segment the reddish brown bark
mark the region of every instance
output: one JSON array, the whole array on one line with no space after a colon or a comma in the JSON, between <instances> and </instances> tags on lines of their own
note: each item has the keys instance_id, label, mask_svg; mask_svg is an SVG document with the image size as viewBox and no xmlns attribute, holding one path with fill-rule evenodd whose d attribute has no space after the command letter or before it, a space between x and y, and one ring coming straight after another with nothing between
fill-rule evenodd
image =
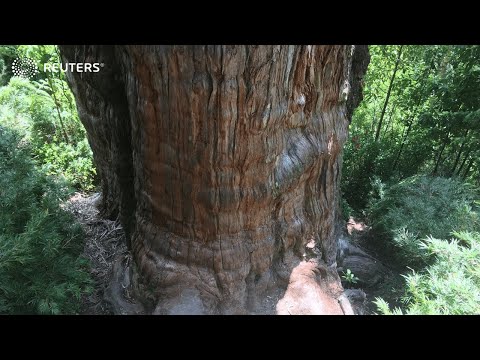
<instances>
[{"instance_id":1,"label":"reddish brown bark","mask_svg":"<svg viewBox=\"0 0 480 360\"><path fill-rule=\"evenodd\" d=\"M148 284L154 294L156 313L241 313L255 310L262 297L274 288L286 287L293 269L305 253L305 245L313 239L324 262L334 270L336 249L335 220L338 215L339 183L342 147L346 137L351 114L361 97L361 83L368 61L368 51L365 46L61 46L63 59L70 62L101 62L105 64L100 73L86 74L69 73L68 78L76 98L81 120L85 124L103 186L105 215L120 215L128 235L135 264L144 284ZM187 300L184 310L177 308Z\"/></svg>"}]
</instances>

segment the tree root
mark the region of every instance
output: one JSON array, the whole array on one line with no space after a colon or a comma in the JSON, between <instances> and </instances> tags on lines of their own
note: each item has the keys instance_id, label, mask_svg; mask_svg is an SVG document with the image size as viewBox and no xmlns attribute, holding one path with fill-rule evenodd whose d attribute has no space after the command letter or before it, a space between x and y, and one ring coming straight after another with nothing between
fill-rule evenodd
<instances>
[{"instance_id":1,"label":"tree root","mask_svg":"<svg viewBox=\"0 0 480 360\"><path fill-rule=\"evenodd\" d=\"M276 305L276 314L283 314L300 315L304 314L351 315L355 314L348 296L343 290L335 270L330 269L316 259L311 259L307 261L300 261L290 274L289 284L283 295ZM131 256L129 253L124 252L117 255L114 261L111 278L105 292L105 300L110 303L114 314L119 315L168 314L197 314L206 313L200 300L199 294L194 293L194 289L185 288L180 297L176 298L174 302L159 301L155 308L145 294L145 290L140 289L141 285L136 275Z\"/></svg>"},{"instance_id":2,"label":"tree root","mask_svg":"<svg viewBox=\"0 0 480 360\"><path fill-rule=\"evenodd\" d=\"M127 253L119 253L115 258L112 270L112 275L108 285L105 291L105 300L112 305L113 313L116 315L140 315L148 313L145 307L138 299L138 295L132 283L133 272L131 255Z\"/></svg>"}]
</instances>

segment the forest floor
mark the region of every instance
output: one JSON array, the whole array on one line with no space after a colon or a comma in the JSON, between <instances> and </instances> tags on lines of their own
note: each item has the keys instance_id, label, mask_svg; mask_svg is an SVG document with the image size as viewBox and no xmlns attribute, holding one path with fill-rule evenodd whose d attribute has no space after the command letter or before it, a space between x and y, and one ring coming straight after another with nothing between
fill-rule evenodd
<instances>
[{"instance_id":1,"label":"forest floor","mask_svg":"<svg viewBox=\"0 0 480 360\"><path fill-rule=\"evenodd\" d=\"M126 252L125 239L125 235L119 222L103 219L100 215L97 207L101 195L97 193L89 196L81 193L77 193L67 201L66 209L72 213L84 229L86 236L83 256L87 258L91 264L90 272L94 282L94 289L92 293L88 295L84 295L82 303L81 314L86 315L109 315L113 314L112 307L105 299L104 294L112 272L113 263L117 254Z\"/></svg>"},{"instance_id":2,"label":"forest floor","mask_svg":"<svg viewBox=\"0 0 480 360\"><path fill-rule=\"evenodd\" d=\"M380 266L372 266L361 273L365 279L360 276L360 284L352 284L342 280L342 283L345 289L360 289L365 292L366 296L364 307L364 314L376 314L377 308L374 302L377 297L382 298L394 307L404 308L404 304L400 300L404 292L405 285L405 281L401 274L405 273L407 269L399 267L395 262L393 258L379 250L379 239L375 239L370 231L370 227L359 219L354 219L352 216L346 224L347 230L348 240L351 244L365 252L372 259ZM381 267L382 271L375 271Z\"/></svg>"}]
</instances>

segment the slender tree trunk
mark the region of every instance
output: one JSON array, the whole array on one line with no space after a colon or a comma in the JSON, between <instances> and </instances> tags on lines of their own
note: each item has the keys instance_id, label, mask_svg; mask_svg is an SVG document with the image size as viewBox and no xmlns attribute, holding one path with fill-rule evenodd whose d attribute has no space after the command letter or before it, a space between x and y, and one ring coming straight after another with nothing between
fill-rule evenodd
<instances>
[{"instance_id":1,"label":"slender tree trunk","mask_svg":"<svg viewBox=\"0 0 480 360\"><path fill-rule=\"evenodd\" d=\"M464 139L461 145L457 155L455 159L454 164L450 172L451 175L453 175L455 171L462 153L464 148L467 141L467 137L469 130L468 128L465 132L464 137Z\"/></svg>"},{"instance_id":2,"label":"slender tree trunk","mask_svg":"<svg viewBox=\"0 0 480 360\"><path fill-rule=\"evenodd\" d=\"M52 97L54 101L61 128L62 132L62 134L66 143L68 144L70 143L69 138L66 131L60 109L60 104L56 97L55 93L55 89L51 80L49 76L47 74L47 80L49 84L52 93Z\"/></svg>"},{"instance_id":3,"label":"slender tree trunk","mask_svg":"<svg viewBox=\"0 0 480 360\"><path fill-rule=\"evenodd\" d=\"M416 104L415 109L411 118L411 119L408 124L406 131L404 130L400 147L394 162L392 170L393 172L396 168L400 159L405 143L412 128L416 118L417 113L418 115L419 105L422 100L421 100ZM430 73L431 69L431 65L424 71L421 82L421 87L419 91L421 95L423 91L427 82L427 78Z\"/></svg>"},{"instance_id":4,"label":"slender tree trunk","mask_svg":"<svg viewBox=\"0 0 480 360\"><path fill-rule=\"evenodd\" d=\"M373 135L375 131L376 127L376 110L374 107L373 112L373 119L371 125L370 133Z\"/></svg>"},{"instance_id":5,"label":"slender tree trunk","mask_svg":"<svg viewBox=\"0 0 480 360\"><path fill-rule=\"evenodd\" d=\"M368 63L368 49L364 46L60 46L64 61L104 62L105 66L100 73L68 73L67 77L75 95L80 117L85 126L102 182L105 214L113 217L119 214L127 233L135 266L136 289L154 298L155 313L243 313L257 310L267 294L277 289L291 288L300 268L316 280L317 294L328 294L327 300L339 295L338 276L335 272L336 244L335 221L338 216L339 187L342 149L353 110L361 99L361 81ZM308 268L305 261L312 243L321 255L316 268ZM328 300L315 313L341 313L338 302ZM289 303L286 291L282 305ZM297 297L297 307L305 299Z\"/></svg>"},{"instance_id":6,"label":"slender tree trunk","mask_svg":"<svg viewBox=\"0 0 480 360\"><path fill-rule=\"evenodd\" d=\"M442 155L446 147L448 139L448 134L447 137L444 141L438 154L435 166L433 172L434 175L436 175L438 171L438 168L440 164Z\"/></svg>"},{"instance_id":7,"label":"slender tree trunk","mask_svg":"<svg viewBox=\"0 0 480 360\"><path fill-rule=\"evenodd\" d=\"M407 139L413 124L414 119L412 118L410 121L408 126L402 137L402 139L400 147L394 162L393 164L392 171L394 171L395 170L397 166L401 155L403 150L404 145Z\"/></svg>"},{"instance_id":8,"label":"slender tree trunk","mask_svg":"<svg viewBox=\"0 0 480 360\"><path fill-rule=\"evenodd\" d=\"M382 125L382 124L386 109L387 108L391 92L394 82L395 78L401 58L402 48L403 50L403 45L401 45L398 50L397 57L393 73L391 78L386 96L382 110L378 124L375 136L375 140L376 142L379 138Z\"/></svg>"},{"instance_id":9,"label":"slender tree trunk","mask_svg":"<svg viewBox=\"0 0 480 360\"><path fill-rule=\"evenodd\" d=\"M471 168L474 162L474 158L471 158L464 173L463 178L465 180L467 178Z\"/></svg>"},{"instance_id":10,"label":"slender tree trunk","mask_svg":"<svg viewBox=\"0 0 480 360\"><path fill-rule=\"evenodd\" d=\"M385 129L384 132L384 137L387 134L389 127L390 126L392 122L392 118L396 107L396 105L395 103L391 111L387 122L386 123Z\"/></svg>"},{"instance_id":11,"label":"slender tree trunk","mask_svg":"<svg viewBox=\"0 0 480 360\"><path fill-rule=\"evenodd\" d=\"M457 171L457 175L460 176L461 171L463 168L465 164L468 159L471 152L471 150L469 149L463 159L461 164L460 165L460 166Z\"/></svg>"}]
</instances>

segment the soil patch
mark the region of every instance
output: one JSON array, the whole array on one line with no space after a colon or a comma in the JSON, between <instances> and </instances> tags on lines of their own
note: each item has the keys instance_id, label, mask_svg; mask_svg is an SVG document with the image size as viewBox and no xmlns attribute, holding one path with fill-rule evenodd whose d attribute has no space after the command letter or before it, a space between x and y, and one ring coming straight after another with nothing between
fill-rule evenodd
<instances>
[{"instance_id":1,"label":"soil patch","mask_svg":"<svg viewBox=\"0 0 480 360\"><path fill-rule=\"evenodd\" d=\"M90 272L94 281L94 291L89 295L84 296L82 303L82 308L80 313L84 315L110 315L114 313L111 306L105 299L105 291L112 273L112 268L117 254L123 254L127 252L125 244L125 234L118 220L114 221L101 218L97 206L100 202L102 196L98 193L88 196L81 193L77 193L69 199L65 206L66 210L70 211L81 225L85 232L86 236L83 255L89 260L91 265Z\"/></svg>"}]
</instances>

